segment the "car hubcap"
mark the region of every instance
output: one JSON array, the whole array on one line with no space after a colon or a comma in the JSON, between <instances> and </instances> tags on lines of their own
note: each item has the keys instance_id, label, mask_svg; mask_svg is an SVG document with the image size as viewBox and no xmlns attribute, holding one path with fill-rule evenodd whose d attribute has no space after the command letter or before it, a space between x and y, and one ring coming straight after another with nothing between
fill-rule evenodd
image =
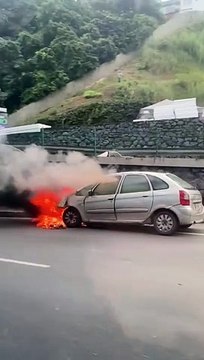
<instances>
[{"instance_id":1,"label":"car hubcap","mask_svg":"<svg viewBox=\"0 0 204 360\"><path fill-rule=\"evenodd\" d=\"M172 230L173 226L174 226L174 222L171 216L167 214L161 214L157 219L156 223L157 227L158 228L160 232L166 232L166 233Z\"/></svg>"},{"instance_id":2,"label":"car hubcap","mask_svg":"<svg viewBox=\"0 0 204 360\"><path fill-rule=\"evenodd\" d=\"M64 219L67 224L76 224L77 220L77 215L76 213L71 211L67 211L64 216Z\"/></svg>"}]
</instances>

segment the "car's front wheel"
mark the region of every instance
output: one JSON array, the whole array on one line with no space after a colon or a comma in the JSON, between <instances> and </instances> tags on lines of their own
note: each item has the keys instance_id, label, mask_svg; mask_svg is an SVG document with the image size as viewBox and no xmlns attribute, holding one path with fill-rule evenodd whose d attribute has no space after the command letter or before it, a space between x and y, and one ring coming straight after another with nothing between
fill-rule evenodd
<instances>
[{"instance_id":1,"label":"car's front wheel","mask_svg":"<svg viewBox=\"0 0 204 360\"><path fill-rule=\"evenodd\" d=\"M63 214L63 221L66 227L69 228L76 228L81 226L81 221L82 223L81 216L77 209L71 207L66 209L65 210Z\"/></svg>"},{"instance_id":2,"label":"car's front wheel","mask_svg":"<svg viewBox=\"0 0 204 360\"><path fill-rule=\"evenodd\" d=\"M179 230L179 223L177 218L175 214L170 211L166 210L162 210L158 212L154 215L153 223L155 229L158 234L168 236L172 235Z\"/></svg>"}]
</instances>

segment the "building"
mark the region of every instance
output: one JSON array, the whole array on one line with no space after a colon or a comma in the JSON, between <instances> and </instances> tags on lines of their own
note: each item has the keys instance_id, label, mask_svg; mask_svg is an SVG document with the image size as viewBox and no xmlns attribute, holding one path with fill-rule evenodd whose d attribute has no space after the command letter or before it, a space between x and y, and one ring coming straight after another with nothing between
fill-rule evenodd
<instances>
[{"instance_id":1,"label":"building","mask_svg":"<svg viewBox=\"0 0 204 360\"><path fill-rule=\"evenodd\" d=\"M181 12L188 11L204 11L204 0L180 0L180 10Z\"/></svg>"},{"instance_id":2,"label":"building","mask_svg":"<svg viewBox=\"0 0 204 360\"><path fill-rule=\"evenodd\" d=\"M169 18L176 14L176 13L190 11L204 11L204 0L163 0L165 1L161 1L161 10L165 17L168 18Z\"/></svg>"},{"instance_id":3,"label":"building","mask_svg":"<svg viewBox=\"0 0 204 360\"><path fill-rule=\"evenodd\" d=\"M197 106L196 98L190 98L188 99L172 100L166 99L155 104L142 108L137 119L132 122L148 121L157 120L162 120L185 119L197 119L195 118L204 119L204 108Z\"/></svg>"},{"instance_id":4,"label":"building","mask_svg":"<svg viewBox=\"0 0 204 360\"><path fill-rule=\"evenodd\" d=\"M169 18L174 15L180 11L181 1L179 0L166 0L161 2L161 10L163 14L166 18Z\"/></svg>"}]
</instances>

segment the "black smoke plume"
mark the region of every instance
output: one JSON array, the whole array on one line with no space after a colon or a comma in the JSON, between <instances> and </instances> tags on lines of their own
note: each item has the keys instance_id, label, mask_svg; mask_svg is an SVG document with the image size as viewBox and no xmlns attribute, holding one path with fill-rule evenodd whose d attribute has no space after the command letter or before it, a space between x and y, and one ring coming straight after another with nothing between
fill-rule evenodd
<instances>
[{"instance_id":1,"label":"black smoke plume","mask_svg":"<svg viewBox=\"0 0 204 360\"><path fill-rule=\"evenodd\" d=\"M31 196L42 190L60 191L61 189L70 188L74 190L84 186L102 181L105 174L95 159L89 158L78 152L71 152L65 157L63 162L58 163L54 162L50 162L50 156L47 151L34 145L27 147L24 151L20 151L13 147L5 144L0 144L0 212L2 207L6 207L12 209L24 209L31 217L36 217L38 211L31 201Z\"/></svg>"},{"instance_id":2,"label":"black smoke plume","mask_svg":"<svg viewBox=\"0 0 204 360\"><path fill-rule=\"evenodd\" d=\"M39 214L38 208L34 205L33 205L31 201L31 197L32 195L30 191L26 191L18 192L13 185L8 185L5 189L0 191L0 205L1 207L13 210L24 210L26 215L27 215L33 218L37 217Z\"/></svg>"}]
</instances>

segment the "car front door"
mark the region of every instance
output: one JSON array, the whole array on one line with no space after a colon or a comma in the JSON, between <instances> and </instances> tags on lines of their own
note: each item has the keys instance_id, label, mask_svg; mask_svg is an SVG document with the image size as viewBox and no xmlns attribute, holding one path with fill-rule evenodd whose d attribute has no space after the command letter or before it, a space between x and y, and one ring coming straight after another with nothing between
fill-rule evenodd
<instances>
[{"instance_id":1,"label":"car front door","mask_svg":"<svg viewBox=\"0 0 204 360\"><path fill-rule=\"evenodd\" d=\"M88 221L93 221L97 222L105 221L109 221L111 222L116 220L115 209L115 200L116 194L120 181L121 177L117 177L108 182L102 183L96 186L96 187L89 196L86 197L85 202L85 209L87 216Z\"/></svg>"},{"instance_id":2,"label":"car front door","mask_svg":"<svg viewBox=\"0 0 204 360\"><path fill-rule=\"evenodd\" d=\"M146 176L142 174L131 174L125 176L120 188L118 195L116 197L115 204L117 220L119 221L132 222L136 221L137 222L142 222L147 219L150 213L152 207L153 201L153 195L152 190L150 186L150 183Z\"/></svg>"}]
</instances>

